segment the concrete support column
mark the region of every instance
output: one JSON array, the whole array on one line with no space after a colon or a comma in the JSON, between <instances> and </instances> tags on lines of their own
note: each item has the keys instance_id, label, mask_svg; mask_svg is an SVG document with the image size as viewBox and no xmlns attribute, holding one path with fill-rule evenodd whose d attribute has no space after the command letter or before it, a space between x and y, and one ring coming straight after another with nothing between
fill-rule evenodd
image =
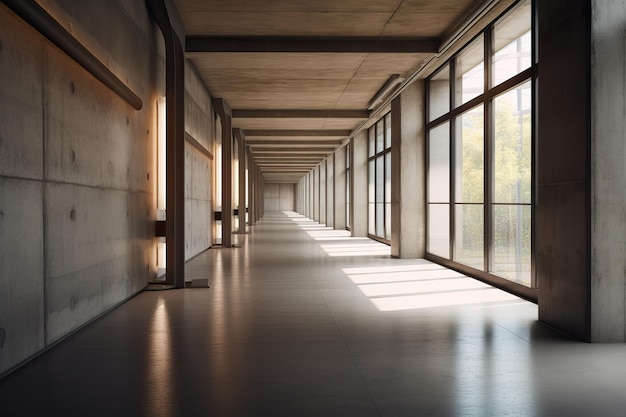
<instances>
[{"instance_id":1,"label":"concrete support column","mask_svg":"<svg viewBox=\"0 0 626 417\"><path fill-rule=\"evenodd\" d=\"M323 160L319 166L319 197L320 195L319 204L319 223L325 225L327 221L326 216L326 170L327 160Z\"/></svg>"},{"instance_id":2,"label":"concrete support column","mask_svg":"<svg viewBox=\"0 0 626 417\"><path fill-rule=\"evenodd\" d=\"M326 161L326 225L333 228L335 227L334 222L334 170L335 160L334 155L330 155Z\"/></svg>"},{"instance_id":3,"label":"concrete support column","mask_svg":"<svg viewBox=\"0 0 626 417\"><path fill-rule=\"evenodd\" d=\"M420 80L411 85L398 97L392 101L392 108L391 187L391 255L400 258L422 258L425 253L425 177L426 170L425 155L425 137L424 114L425 92L424 81Z\"/></svg>"},{"instance_id":4,"label":"concrete support column","mask_svg":"<svg viewBox=\"0 0 626 417\"><path fill-rule=\"evenodd\" d=\"M251 226L256 223L255 215L256 209L256 194L255 190L256 176L256 164L253 159L250 147L246 146L246 157L248 173L248 184L247 186L249 207L248 212L248 225Z\"/></svg>"},{"instance_id":5,"label":"concrete support column","mask_svg":"<svg viewBox=\"0 0 626 417\"><path fill-rule=\"evenodd\" d=\"M626 18L626 4L622 1L592 0L591 41L591 185L592 194L591 209L591 342L626 342L626 303L624 297L626 286L626 209L626 172L624 168L626 149L624 134L626 130L626 71L624 65L626 58L626 39L624 35L624 22Z\"/></svg>"},{"instance_id":6,"label":"concrete support column","mask_svg":"<svg viewBox=\"0 0 626 417\"><path fill-rule=\"evenodd\" d=\"M213 106L220 116L222 123L222 246L227 247L232 247L232 220L233 216L232 195L232 162L233 158L232 151L232 145L233 141L232 132L232 112L230 107L224 99L220 98L213 98Z\"/></svg>"},{"instance_id":7,"label":"concrete support column","mask_svg":"<svg viewBox=\"0 0 626 417\"><path fill-rule=\"evenodd\" d=\"M257 196L257 207L260 209L257 211L258 215L258 221L263 217L265 212L264 205L264 179L260 168L258 168L257 181L257 187L258 191Z\"/></svg>"},{"instance_id":8,"label":"concrete support column","mask_svg":"<svg viewBox=\"0 0 626 417\"><path fill-rule=\"evenodd\" d=\"M246 184L246 177L247 151L245 133L240 129L235 129L235 139L237 140L239 152L238 153L239 162L238 169L238 198L239 203L237 208L239 219L237 233L245 233L247 229L246 224L246 197L247 193Z\"/></svg>"},{"instance_id":9,"label":"concrete support column","mask_svg":"<svg viewBox=\"0 0 626 417\"><path fill-rule=\"evenodd\" d=\"M538 1L539 55L538 126L537 179L536 232L536 272L540 290L538 296L539 320L581 340L591 341L591 311L590 251L591 247L590 178L591 125L590 120L590 0L553 0L549 2ZM623 288L620 295L623 301Z\"/></svg>"},{"instance_id":10,"label":"concrete support column","mask_svg":"<svg viewBox=\"0 0 626 417\"><path fill-rule=\"evenodd\" d=\"M313 169L313 218L316 222L320 222L320 164Z\"/></svg>"},{"instance_id":11,"label":"concrete support column","mask_svg":"<svg viewBox=\"0 0 626 417\"><path fill-rule=\"evenodd\" d=\"M304 185L305 179L301 178L298 183L298 203L297 212L300 214L304 214Z\"/></svg>"},{"instance_id":12,"label":"concrete support column","mask_svg":"<svg viewBox=\"0 0 626 417\"><path fill-rule=\"evenodd\" d=\"M315 187L314 185L315 169L311 170L308 175L309 179L309 189L308 193L309 197L309 213L307 217L311 219L314 219L315 214L314 213L314 206L315 196L314 191Z\"/></svg>"},{"instance_id":13,"label":"concrete support column","mask_svg":"<svg viewBox=\"0 0 626 417\"><path fill-rule=\"evenodd\" d=\"M367 130L358 134L353 140L352 182L351 192L352 192L351 207L352 213L352 236L359 237L367 236L368 226L368 219L367 215L368 203L368 153Z\"/></svg>"},{"instance_id":14,"label":"concrete support column","mask_svg":"<svg viewBox=\"0 0 626 417\"><path fill-rule=\"evenodd\" d=\"M346 154L347 147L343 146L336 151L334 155L334 228L340 230L346 230L346 172L345 168Z\"/></svg>"}]
</instances>

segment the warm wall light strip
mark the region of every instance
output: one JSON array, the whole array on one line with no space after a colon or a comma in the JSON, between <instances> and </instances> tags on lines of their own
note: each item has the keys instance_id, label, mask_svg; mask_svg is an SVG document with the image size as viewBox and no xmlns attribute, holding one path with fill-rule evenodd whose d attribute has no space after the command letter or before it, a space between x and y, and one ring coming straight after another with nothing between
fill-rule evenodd
<instances>
[{"instance_id":1,"label":"warm wall light strip","mask_svg":"<svg viewBox=\"0 0 626 417\"><path fill-rule=\"evenodd\" d=\"M163 96L158 98L157 124L157 210L161 211L165 211L166 207L166 98Z\"/></svg>"}]
</instances>

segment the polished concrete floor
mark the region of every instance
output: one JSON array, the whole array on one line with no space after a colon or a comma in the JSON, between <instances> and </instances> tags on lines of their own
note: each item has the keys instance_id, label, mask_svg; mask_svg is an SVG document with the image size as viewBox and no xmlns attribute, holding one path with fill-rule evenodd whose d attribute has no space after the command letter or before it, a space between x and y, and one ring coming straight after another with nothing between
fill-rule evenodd
<instances>
[{"instance_id":1,"label":"polished concrete floor","mask_svg":"<svg viewBox=\"0 0 626 417\"><path fill-rule=\"evenodd\" d=\"M270 213L249 233L236 236L238 248L208 250L188 264L191 277L212 277L211 287L164 291L146 291L80 331L4 379L0 381L0 416L184 416L360 416L626 416L626 345L583 344L565 338L536 322L537 306L426 261L390 259L388 247L366 239L349 238L345 232L331 230L293 213Z\"/></svg>"}]
</instances>

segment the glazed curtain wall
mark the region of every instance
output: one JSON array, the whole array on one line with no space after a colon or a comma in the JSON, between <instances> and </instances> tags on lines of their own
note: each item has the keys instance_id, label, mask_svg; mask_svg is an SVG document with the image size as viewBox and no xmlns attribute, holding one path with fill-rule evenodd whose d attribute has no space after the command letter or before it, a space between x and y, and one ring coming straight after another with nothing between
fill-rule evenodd
<instances>
[{"instance_id":1,"label":"glazed curtain wall","mask_svg":"<svg viewBox=\"0 0 626 417\"><path fill-rule=\"evenodd\" d=\"M368 134L368 235L379 240L389 243L391 236L391 114L388 113L369 129Z\"/></svg>"},{"instance_id":2,"label":"glazed curtain wall","mask_svg":"<svg viewBox=\"0 0 626 417\"><path fill-rule=\"evenodd\" d=\"M427 80L428 213L427 252L431 255L529 287L536 287L532 268L533 191L534 111L533 105L536 69L533 44L532 1L528 0L520 3L486 29Z\"/></svg>"}]
</instances>

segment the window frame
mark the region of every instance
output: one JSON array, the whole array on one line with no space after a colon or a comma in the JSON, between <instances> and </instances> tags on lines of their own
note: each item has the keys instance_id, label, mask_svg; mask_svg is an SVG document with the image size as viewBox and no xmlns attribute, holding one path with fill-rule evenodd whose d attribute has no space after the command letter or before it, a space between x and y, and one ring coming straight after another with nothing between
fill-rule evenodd
<instances>
[{"instance_id":1,"label":"window frame","mask_svg":"<svg viewBox=\"0 0 626 417\"><path fill-rule=\"evenodd\" d=\"M440 202L429 200L429 188L426 194L426 258L511 291L530 300L536 301L539 284L537 280L535 263L536 183L536 145L537 141L536 128L536 90L537 82L536 9L535 0L522 0L511 6L465 44L449 59L433 71L426 79L426 109L424 116L426 131L426 184L430 188L430 132L445 123L449 123L449 200L448 204L449 220L449 257L445 258L429 252L430 232L430 206ZM495 207L503 205L494 201L494 189L495 179L493 178L495 146L495 102L496 98L523 85L530 81L531 97L531 112L530 203L506 203L507 206L530 206L530 286L493 274L494 246L493 223ZM483 269L477 269L454 260L456 252L454 245L456 240L455 210L465 202L457 202L455 179L457 175L455 160L457 142L455 137L456 131L455 123L465 114L481 105L483 106L483 242ZM496 85L492 85L494 72L493 58L496 52L493 46L493 38L496 24L504 20L520 6L524 5L526 1L530 2L531 13L530 20L531 57L529 67ZM464 103L456 91L456 59L471 45L483 36L484 54L483 68L484 72L484 86L483 93ZM446 65L449 72L449 96L448 111L430 121L430 80L446 70ZM463 104L456 105L457 100Z\"/></svg>"},{"instance_id":2,"label":"window frame","mask_svg":"<svg viewBox=\"0 0 626 417\"><path fill-rule=\"evenodd\" d=\"M387 169L387 163L391 164L391 158L386 156L391 154L391 112L387 112L376 121L368 130L368 229L367 234L369 238L373 239L391 246L391 232L390 222L386 221L387 216L391 215L390 201L387 201L387 173L391 171ZM382 201L378 201L378 191L376 187L379 172L383 172L382 173L382 190L379 191L382 196ZM374 200L372 203L370 192L372 184L369 182L373 175L370 171L372 161L374 164L374 176L373 193ZM370 220L372 205L374 210L374 234L370 228ZM376 232L378 223L382 223L383 236L379 236ZM377 217L378 212L377 209L378 204L382 204L382 220ZM382 133L382 149L378 150L378 138ZM389 178L389 187L391 187L391 178ZM382 163L382 167L379 171L379 164Z\"/></svg>"}]
</instances>

